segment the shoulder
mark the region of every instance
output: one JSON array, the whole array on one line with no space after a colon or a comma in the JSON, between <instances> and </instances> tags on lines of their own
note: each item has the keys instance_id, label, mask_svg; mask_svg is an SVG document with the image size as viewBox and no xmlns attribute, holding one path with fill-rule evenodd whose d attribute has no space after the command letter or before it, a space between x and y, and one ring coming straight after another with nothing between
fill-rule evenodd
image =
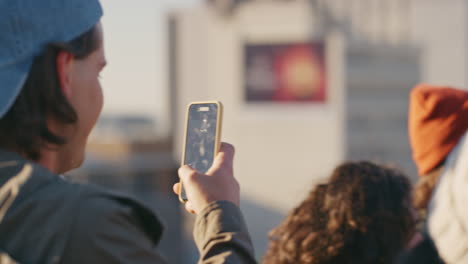
<instances>
[{"instance_id":1,"label":"shoulder","mask_svg":"<svg viewBox=\"0 0 468 264\"><path fill-rule=\"evenodd\" d=\"M90 184L82 184L73 182L60 175L53 174L39 166L33 166L33 174L28 183L23 186L25 193L28 193L37 199L33 199L42 206L52 206L57 209L61 209L65 208L73 217L73 227L78 228L85 226L90 230L102 223L124 224L133 224L142 228L155 242L159 241L163 227L154 211L146 206L140 201L130 195L122 193L110 191L98 186ZM100 230L104 229L100 226Z\"/></svg>"},{"instance_id":2,"label":"shoulder","mask_svg":"<svg viewBox=\"0 0 468 264\"><path fill-rule=\"evenodd\" d=\"M136 200L130 197L119 194L111 193L89 186L89 189L85 191L77 211L71 231L71 237L65 250L64 259L77 263L93 262L98 263L128 263L124 260L129 260L136 254L149 260L160 257L154 249L160 240L163 228L160 222L154 213Z\"/></svg>"},{"instance_id":3,"label":"shoulder","mask_svg":"<svg viewBox=\"0 0 468 264\"><path fill-rule=\"evenodd\" d=\"M73 228L87 227L84 229L92 231L94 227L100 230L105 230L113 225L118 226L132 225L141 228L156 243L160 238L163 228L161 223L155 213L141 202L135 198L126 194L110 191L96 185L75 183L66 179L62 176L53 174L39 166L33 166L31 179L23 186L25 193L33 194L37 203L43 206L53 207L69 214L73 216Z\"/></svg>"},{"instance_id":4,"label":"shoulder","mask_svg":"<svg viewBox=\"0 0 468 264\"><path fill-rule=\"evenodd\" d=\"M78 230L82 229L94 231L95 234L102 232L113 232L122 229L138 229L146 234L156 244L160 239L163 227L156 214L141 202L131 196L119 193L107 191L95 186L89 185L83 185L80 197L79 205L76 219L73 227Z\"/></svg>"}]
</instances>

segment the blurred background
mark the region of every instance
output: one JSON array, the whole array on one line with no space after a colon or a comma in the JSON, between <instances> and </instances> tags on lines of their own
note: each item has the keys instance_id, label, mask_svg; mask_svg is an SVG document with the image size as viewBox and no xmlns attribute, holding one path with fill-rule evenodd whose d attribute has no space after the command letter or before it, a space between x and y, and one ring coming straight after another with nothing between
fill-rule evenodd
<instances>
[{"instance_id":1,"label":"blurred background","mask_svg":"<svg viewBox=\"0 0 468 264\"><path fill-rule=\"evenodd\" d=\"M185 213L172 191L172 186L178 179L176 172L180 162L186 105L192 101L221 100L225 108L222 139L236 146L235 173L241 185L242 199L241 206L250 230L259 260L268 243L267 233L323 178L328 176L333 168L344 160L368 159L401 168L413 178L417 178L408 143L407 126L408 92L419 81L467 88L468 52L468 0L157 0L114 1L101 0L105 11L104 24L106 53L109 65L102 75L106 102L104 112L90 139L85 165L71 175L77 180L91 182L134 194L157 211L167 230L159 247L170 263L195 263L198 255L191 238L193 217Z\"/></svg>"}]
</instances>

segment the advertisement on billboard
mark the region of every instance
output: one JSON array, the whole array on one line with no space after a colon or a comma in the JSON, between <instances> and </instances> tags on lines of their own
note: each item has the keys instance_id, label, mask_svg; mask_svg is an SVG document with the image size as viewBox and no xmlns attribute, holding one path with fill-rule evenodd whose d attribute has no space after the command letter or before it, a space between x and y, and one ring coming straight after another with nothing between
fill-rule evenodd
<instances>
[{"instance_id":1,"label":"advertisement on billboard","mask_svg":"<svg viewBox=\"0 0 468 264\"><path fill-rule=\"evenodd\" d=\"M323 42L309 42L305 43L260 44L249 44L245 45L244 56L245 70L244 74L245 78L245 100L249 103L262 102L285 103L325 103L327 98L327 81L325 57L325 46Z\"/></svg>"}]
</instances>

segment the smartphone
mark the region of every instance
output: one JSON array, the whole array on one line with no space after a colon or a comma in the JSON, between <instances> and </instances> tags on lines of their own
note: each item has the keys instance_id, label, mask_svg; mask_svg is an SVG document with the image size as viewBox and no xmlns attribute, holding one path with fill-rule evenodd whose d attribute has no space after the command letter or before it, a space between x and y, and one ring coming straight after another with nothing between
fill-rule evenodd
<instances>
[{"instance_id":1,"label":"smartphone","mask_svg":"<svg viewBox=\"0 0 468 264\"><path fill-rule=\"evenodd\" d=\"M194 169L201 173L206 173L212 165L215 157L218 152L220 147L220 143L222 116L223 108L221 102L217 101L210 101L206 102L194 102L189 104L187 109L185 135L184 140L184 146L182 154L182 165L188 165ZM181 182L179 193L179 200L184 203L187 201L186 194Z\"/></svg>"}]
</instances>

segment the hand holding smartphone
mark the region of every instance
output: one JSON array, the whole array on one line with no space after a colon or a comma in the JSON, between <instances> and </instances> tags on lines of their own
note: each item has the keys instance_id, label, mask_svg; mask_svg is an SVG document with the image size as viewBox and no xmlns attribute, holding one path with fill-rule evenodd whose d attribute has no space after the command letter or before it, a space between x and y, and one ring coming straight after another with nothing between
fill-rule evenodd
<instances>
[{"instance_id":1,"label":"hand holding smartphone","mask_svg":"<svg viewBox=\"0 0 468 264\"><path fill-rule=\"evenodd\" d=\"M234 176L233 169L233 164L235 152L234 147L230 144L222 142L218 153L215 158L212 166L206 174L202 174L186 165L181 167L178 172L180 178L184 185L189 200L184 204L187 211L194 214L198 214L211 203L217 201L227 201L239 206L240 202L240 186ZM176 183L174 186L174 192L179 195L180 183Z\"/></svg>"},{"instance_id":2,"label":"hand holding smartphone","mask_svg":"<svg viewBox=\"0 0 468 264\"><path fill-rule=\"evenodd\" d=\"M205 174L213 164L214 159L220 148L220 143L222 116L223 107L221 103L217 101L210 101L206 102L194 102L190 104L187 109L186 127L185 130L184 147L182 155L182 165L188 165L200 173ZM184 203L187 202L187 197L182 183L180 183L179 200Z\"/></svg>"}]
</instances>

